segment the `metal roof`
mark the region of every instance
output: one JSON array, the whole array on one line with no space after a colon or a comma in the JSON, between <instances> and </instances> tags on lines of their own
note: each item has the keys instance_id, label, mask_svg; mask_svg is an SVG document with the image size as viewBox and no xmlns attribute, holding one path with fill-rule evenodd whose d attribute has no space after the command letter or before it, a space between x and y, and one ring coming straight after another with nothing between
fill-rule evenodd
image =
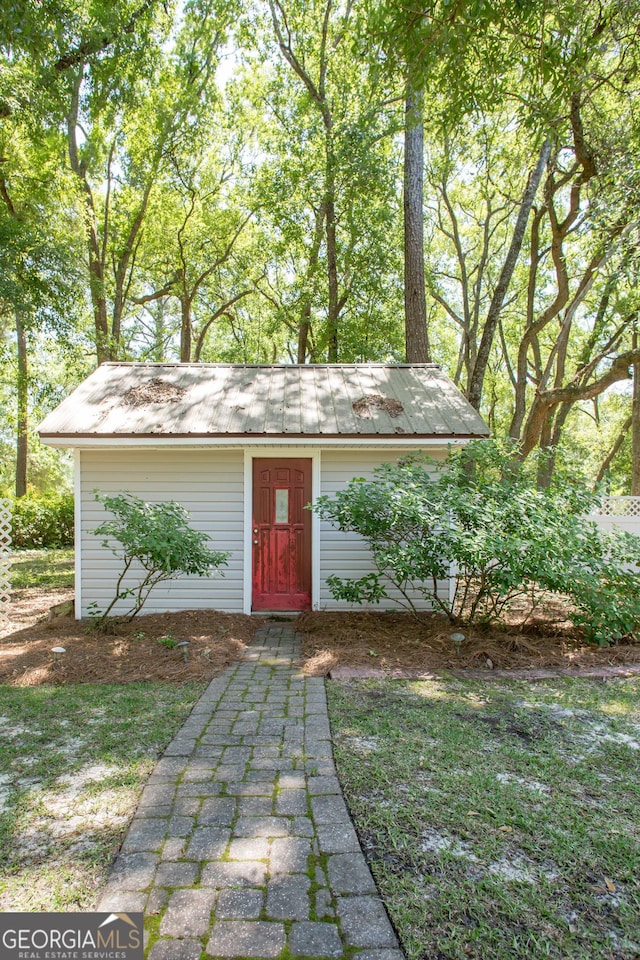
<instances>
[{"instance_id":1,"label":"metal roof","mask_svg":"<svg viewBox=\"0 0 640 960\"><path fill-rule=\"evenodd\" d=\"M104 363L46 418L39 428L42 440L64 439L85 438L163 437L172 438L245 437L400 437L483 437L489 432L483 420L443 371L434 364L230 365L213 364Z\"/></svg>"}]
</instances>

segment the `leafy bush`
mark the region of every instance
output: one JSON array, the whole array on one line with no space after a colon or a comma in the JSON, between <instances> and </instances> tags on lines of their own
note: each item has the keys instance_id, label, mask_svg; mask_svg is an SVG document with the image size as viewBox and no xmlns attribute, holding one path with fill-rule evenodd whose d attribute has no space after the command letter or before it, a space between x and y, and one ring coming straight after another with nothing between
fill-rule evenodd
<instances>
[{"instance_id":1,"label":"leafy bush","mask_svg":"<svg viewBox=\"0 0 640 960\"><path fill-rule=\"evenodd\" d=\"M120 600L131 601L130 609L119 620L131 620L139 613L153 588L161 582L186 574L201 576L209 575L211 569L226 565L230 554L222 551L211 551L208 546L209 538L203 533L188 527L188 513L182 505L173 501L151 504L129 493L125 492L114 496L96 494L96 498L116 519L104 521L92 532L104 538L102 544L123 561L123 568L118 578L114 597L103 612L94 607L92 615L97 626L106 629L111 611ZM124 587L124 581L136 561L144 570L136 587ZM114 548L113 540L121 545Z\"/></svg>"},{"instance_id":2,"label":"leafy bush","mask_svg":"<svg viewBox=\"0 0 640 960\"><path fill-rule=\"evenodd\" d=\"M72 493L55 496L40 496L30 495L12 500L12 545L18 549L60 548L74 545L74 501Z\"/></svg>"},{"instance_id":3,"label":"leafy bush","mask_svg":"<svg viewBox=\"0 0 640 960\"><path fill-rule=\"evenodd\" d=\"M575 608L573 618L591 639L603 643L635 633L640 622L640 598L638 570L640 539L624 533L603 533L586 517L598 498L564 477L553 489L538 490L533 480L534 468L514 458L514 449L489 440L475 442L449 455L444 465L421 456L378 468L372 481L355 479L333 497L320 497L313 506L320 516L344 530L356 531L368 542L377 571L359 580L328 580L335 597L357 602L376 602L388 596L384 582L393 584L414 611L412 596L423 596L455 622L498 622L517 598L526 596L535 608L546 590L569 596ZM452 600L438 595L438 582L447 578L453 568L456 572L456 587Z\"/></svg>"}]
</instances>

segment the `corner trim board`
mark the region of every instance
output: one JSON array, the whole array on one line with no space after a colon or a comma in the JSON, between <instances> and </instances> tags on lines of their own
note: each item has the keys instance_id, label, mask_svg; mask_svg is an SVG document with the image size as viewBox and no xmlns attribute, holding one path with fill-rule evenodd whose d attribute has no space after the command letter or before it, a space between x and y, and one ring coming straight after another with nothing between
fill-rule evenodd
<instances>
[{"instance_id":1,"label":"corner trim board","mask_svg":"<svg viewBox=\"0 0 640 960\"><path fill-rule=\"evenodd\" d=\"M82 539L82 515L81 452L77 447L74 451L74 572L75 594L75 620L82 620L82 553L81 549Z\"/></svg>"}]
</instances>

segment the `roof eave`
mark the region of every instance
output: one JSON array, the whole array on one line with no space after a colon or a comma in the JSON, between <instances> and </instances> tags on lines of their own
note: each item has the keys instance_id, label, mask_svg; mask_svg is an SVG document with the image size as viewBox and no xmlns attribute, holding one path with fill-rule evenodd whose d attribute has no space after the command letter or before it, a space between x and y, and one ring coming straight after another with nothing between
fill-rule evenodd
<instances>
[{"instance_id":1,"label":"roof eave","mask_svg":"<svg viewBox=\"0 0 640 960\"><path fill-rule=\"evenodd\" d=\"M62 447L113 446L138 444L144 446L152 445L169 446L187 446L191 445L210 446L226 445L239 446L294 444L321 445L326 442L335 445L352 445L378 443L397 446L426 444L431 445L446 445L452 443L465 443L489 435L479 433L457 434L439 434L379 433L361 434L205 434L130 433L114 434L78 433L48 433L40 432L40 440L49 446Z\"/></svg>"}]
</instances>

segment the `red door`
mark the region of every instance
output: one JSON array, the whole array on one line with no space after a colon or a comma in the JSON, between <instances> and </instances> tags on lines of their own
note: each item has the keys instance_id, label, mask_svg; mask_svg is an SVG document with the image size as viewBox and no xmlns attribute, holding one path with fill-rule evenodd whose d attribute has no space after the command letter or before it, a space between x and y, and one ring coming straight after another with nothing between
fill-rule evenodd
<instances>
[{"instance_id":1,"label":"red door","mask_svg":"<svg viewBox=\"0 0 640 960\"><path fill-rule=\"evenodd\" d=\"M311 459L253 459L253 520L252 531L253 553L253 610L306 610L311 608L311 511L303 509L311 500Z\"/></svg>"}]
</instances>

